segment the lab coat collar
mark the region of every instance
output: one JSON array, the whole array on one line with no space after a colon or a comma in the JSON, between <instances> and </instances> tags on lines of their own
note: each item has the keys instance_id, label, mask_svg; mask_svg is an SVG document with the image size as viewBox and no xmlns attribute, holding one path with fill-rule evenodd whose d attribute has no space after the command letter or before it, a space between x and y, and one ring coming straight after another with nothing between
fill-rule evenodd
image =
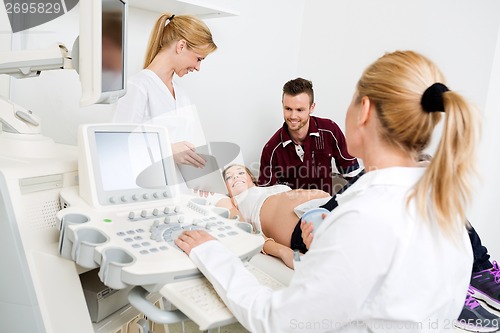
<instances>
[{"instance_id":1,"label":"lab coat collar","mask_svg":"<svg viewBox=\"0 0 500 333\"><path fill-rule=\"evenodd\" d=\"M166 85L162 80L155 72L147 68L142 70L145 74L154 80L158 86L159 87L164 91L164 93L175 101L176 100ZM173 90L176 91L178 90L177 84L175 80L172 80Z\"/></svg>"},{"instance_id":2,"label":"lab coat collar","mask_svg":"<svg viewBox=\"0 0 500 333\"><path fill-rule=\"evenodd\" d=\"M356 182L341 194L337 194L336 198L339 205L350 200L355 196L363 192L370 187L378 185L391 186L398 186L410 188L414 186L424 173L426 168L422 167L391 167L368 172L360 177Z\"/></svg>"}]
</instances>

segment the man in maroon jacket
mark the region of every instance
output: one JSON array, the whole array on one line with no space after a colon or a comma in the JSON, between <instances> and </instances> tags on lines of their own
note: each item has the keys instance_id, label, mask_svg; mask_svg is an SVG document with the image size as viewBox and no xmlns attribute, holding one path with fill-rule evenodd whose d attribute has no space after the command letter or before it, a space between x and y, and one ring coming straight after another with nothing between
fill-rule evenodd
<instances>
[{"instance_id":1,"label":"man in maroon jacket","mask_svg":"<svg viewBox=\"0 0 500 333\"><path fill-rule=\"evenodd\" d=\"M315 108L313 87L311 81L300 78L286 82L283 88L282 102L283 106L284 124L270 139L263 148L261 156L258 184L264 186L279 184L287 185L294 189L321 189L333 195L338 189L334 188L332 178L337 175L347 179L356 175L360 170L357 159L348 154L344 135L338 125L333 120L316 117L311 115Z\"/></svg>"}]
</instances>

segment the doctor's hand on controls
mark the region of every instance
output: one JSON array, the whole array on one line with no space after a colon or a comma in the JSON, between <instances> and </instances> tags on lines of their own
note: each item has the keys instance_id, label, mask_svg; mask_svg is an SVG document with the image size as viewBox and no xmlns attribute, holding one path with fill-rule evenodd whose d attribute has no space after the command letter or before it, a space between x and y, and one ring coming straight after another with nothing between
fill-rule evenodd
<instances>
[{"instance_id":1,"label":"doctor's hand on controls","mask_svg":"<svg viewBox=\"0 0 500 333\"><path fill-rule=\"evenodd\" d=\"M185 231L175 240L175 244L185 252L188 256L193 248L206 242L212 240L216 239L204 230L191 230L189 231ZM314 224L313 222L303 221L301 223L302 232L302 236L308 249L310 247L313 238ZM322 214L322 220L328 215L326 214ZM288 265L289 267L293 267L293 265Z\"/></svg>"},{"instance_id":2,"label":"doctor's hand on controls","mask_svg":"<svg viewBox=\"0 0 500 333\"><path fill-rule=\"evenodd\" d=\"M197 246L202 244L210 240L214 240L216 239L204 230L191 230L189 231L184 231L175 241L176 245L189 255L192 249ZM304 226L302 230L302 235L307 246L309 248L313 238L313 233L314 225L312 222L302 221L302 225ZM323 219L327 216L324 213L322 217Z\"/></svg>"},{"instance_id":3,"label":"doctor's hand on controls","mask_svg":"<svg viewBox=\"0 0 500 333\"><path fill-rule=\"evenodd\" d=\"M460 94L447 88L443 74L431 60L414 51L396 51L385 54L364 70L356 86L345 118L346 138L349 153L363 161L366 172L342 193L336 196L338 206L331 211L314 233L308 252L303 255L288 286L275 291L261 284L236 256L221 242L204 231L186 231L174 242L186 253L205 276L240 323L250 332L356 332L391 331L426 332L432 323L441 331L460 315L469 285L473 259L465 215L472 191L469 185L473 179L475 159L467 158L475 153L478 131L478 113ZM429 144L435 128L440 121L445 122L437 151L427 167L420 166L416 158Z\"/></svg>"},{"instance_id":4,"label":"doctor's hand on controls","mask_svg":"<svg viewBox=\"0 0 500 333\"><path fill-rule=\"evenodd\" d=\"M191 230L189 231L185 231L175 240L175 244L180 248L187 254L189 255L192 249L197 246L202 244L210 240L214 240L216 239L204 230Z\"/></svg>"},{"instance_id":5,"label":"doctor's hand on controls","mask_svg":"<svg viewBox=\"0 0 500 333\"><path fill-rule=\"evenodd\" d=\"M157 20L152 30L144 64L144 69L132 76L127 83L127 93L119 99L113 119L114 123L146 123L165 126L168 131L176 163L192 165L196 167L202 167L206 161L195 151L194 147L205 144L203 131L194 106L190 101L187 93L177 82L173 76L180 78L194 71L200 71L201 62L210 54L217 49L209 29L205 23L196 17L188 15L175 15L171 13L163 13Z\"/></svg>"}]
</instances>

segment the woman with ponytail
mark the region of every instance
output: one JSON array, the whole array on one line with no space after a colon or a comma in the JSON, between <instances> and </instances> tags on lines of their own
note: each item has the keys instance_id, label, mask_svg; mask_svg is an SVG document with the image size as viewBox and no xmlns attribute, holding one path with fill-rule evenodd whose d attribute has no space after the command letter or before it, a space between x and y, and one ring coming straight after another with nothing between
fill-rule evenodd
<instances>
[{"instance_id":1,"label":"woman with ponytail","mask_svg":"<svg viewBox=\"0 0 500 333\"><path fill-rule=\"evenodd\" d=\"M189 164L199 167L203 166L205 162L194 150L194 140L201 133L196 133L197 127L196 113L185 91L174 81L174 74L180 77L194 71L199 71L201 62L211 53L217 49L209 29L200 19L189 15L176 15L169 13L163 13L157 20L152 30L145 58L144 69L128 80L126 95L119 100L112 122L131 123L152 123L166 126L168 130L176 163Z\"/></svg>"},{"instance_id":2,"label":"woman with ponytail","mask_svg":"<svg viewBox=\"0 0 500 333\"><path fill-rule=\"evenodd\" d=\"M390 332L437 332L451 330L463 307L469 283L473 259L465 215L471 192L470 186L474 172L473 162L478 133L478 114L460 95L447 87L443 75L429 59L413 51L398 51L384 55L366 69L359 80L346 116L346 139L349 153L363 160L366 173L336 198L338 206L329 213L315 232L308 252L294 264L295 273L288 287L274 291L260 284L238 259L225 246L203 231L185 231L175 243L186 252L211 283L234 315L251 332ZM418 163L418 156L429 144L435 127L441 120L444 126L435 156L426 168Z\"/></svg>"}]
</instances>

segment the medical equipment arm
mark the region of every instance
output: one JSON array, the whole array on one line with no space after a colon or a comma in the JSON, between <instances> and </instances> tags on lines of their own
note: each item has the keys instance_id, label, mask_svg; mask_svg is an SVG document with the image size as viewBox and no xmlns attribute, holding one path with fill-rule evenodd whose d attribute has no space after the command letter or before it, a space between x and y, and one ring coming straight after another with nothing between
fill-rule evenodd
<instances>
[{"instance_id":1,"label":"medical equipment arm","mask_svg":"<svg viewBox=\"0 0 500 333\"><path fill-rule=\"evenodd\" d=\"M0 63L0 74L6 74L18 78L34 77L39 75L42 70L68 69L72 69L72 65L71 58L67 49L64 45L59 43L52 46L50 48L37 50L27 50L0 52L0 58L3 59Z\"/></svg>"},{"instance_id":2,"label":"medical equipment arm","mask_svg":"<svg viewBox=\"0 0 500 333\"><path fill-rule=\"evenodd\" d=\"M6 74L18 78L38 77L42 70L68 69L72 68L71 58L67 49L63 44L57 44L47 49L0 52L0 58L2 61L0 64L0 74ZM28 110L6 99L0 97L0 122L4 131L19 134L38 134L41 132L40 127L40 119Z\"/></svg>"},{"instance_id":3,"label":"medical equipment arm","mask_svg":"<svg viewBox=\"0 0 500 333\"><path fill-rule=\"evenodd\" d=\"M2 126L2 130L6 132L24 134L36 134L40 133L40 119L32 113L32 111L24 108L12 102L0 97L0 123Z\"/></svg>"},{"instance_id":4,"label":"medical equipment arm","mask_svg":"<svg viewBox=\"0 0 500 333\"><path fill-rule=\"evenodd\" d=\"M149 293L144 288L140 286L136 286L129 291L128 297L129 303L148 317L148 318L157 323L166 324L171 324L180 322L189 318L180 311L179 310L169 311L162 310L158 308L147 299L146 296Z\"/></svg>"}]
</instances>

